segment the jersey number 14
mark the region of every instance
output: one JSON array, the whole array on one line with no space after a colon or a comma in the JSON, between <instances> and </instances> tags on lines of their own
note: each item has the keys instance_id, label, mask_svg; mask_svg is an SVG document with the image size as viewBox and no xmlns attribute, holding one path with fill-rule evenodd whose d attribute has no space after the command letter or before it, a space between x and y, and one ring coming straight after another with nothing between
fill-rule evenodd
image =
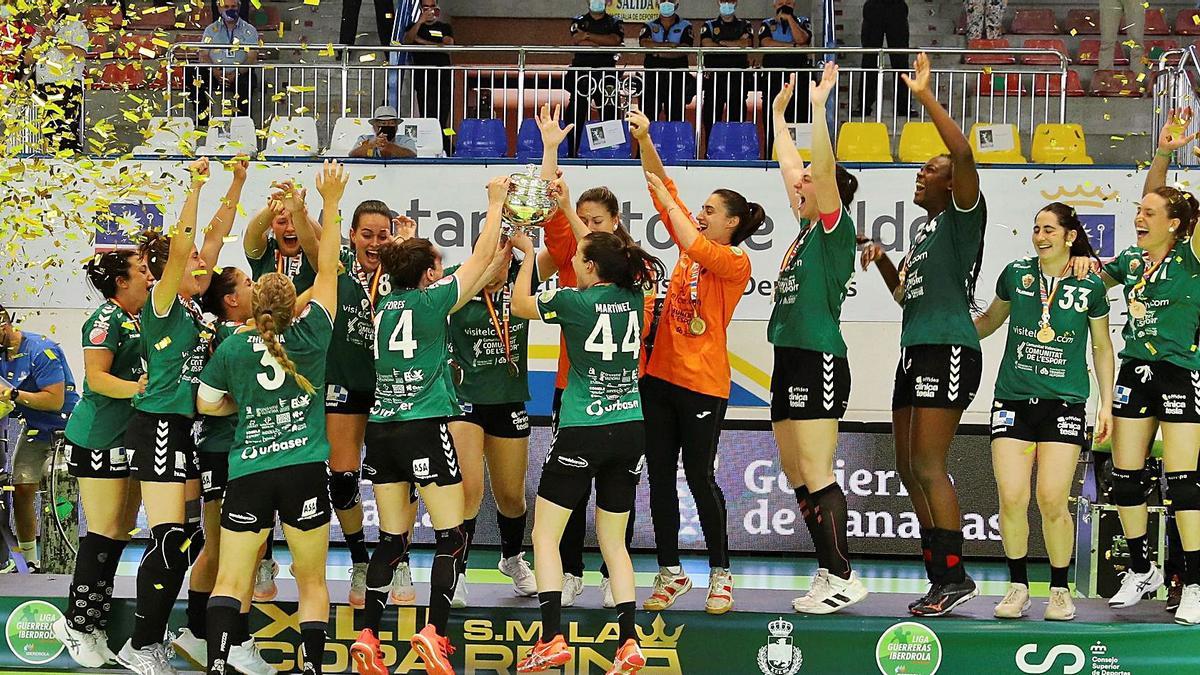
<instances>
[{"instance_id":1,"label":"jersey number 14","mask_svg":"<svg viewBox=\"0 0 1200 675\"><path fill-rule=\"evenodd\" d=\"M406 309L400 313L399 318L388 339L387 348L388 352L400 352L406 360L414 358L418 345L412 334L412 309ZM375 359L379 358L380 329L383 322L377 322L374 349Z\"/></svg>"}]
</instances>

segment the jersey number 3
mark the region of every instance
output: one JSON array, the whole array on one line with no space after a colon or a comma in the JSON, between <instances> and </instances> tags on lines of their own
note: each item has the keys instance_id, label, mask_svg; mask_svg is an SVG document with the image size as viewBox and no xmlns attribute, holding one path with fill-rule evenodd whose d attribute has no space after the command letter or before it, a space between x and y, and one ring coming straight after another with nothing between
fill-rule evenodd
<instances>
[{"instance_id":1,"label":"jersey number 3","mask_svg":"<svg viewBox=\"0 0 1200 675\"><path fill-rule=\"evenodd\" d=\"M259 364L269 369L269 373L258 373L256 377L259 384L266 390L271 391L280 388L283 384L286 377L286 374L279 362L269 352L266 345L262 342L253 344L253 351L263 353Z\"/></svg>"},{"instance_id":2,"label":"jersey number 3","mask_svg":"<svg viewBox=\"0 0 1200 675\"><path fill-rule=\"evenodd\" d=\"M629 312L626 333L619 347L613 339L611 315L607 314L598 315L596 323L584 345L586 351L590 352L599 353L603 361L611 361L618 351L629 353L635 360L639 356L641 344L639 320L637 312Z\"/></svg>"},{"instance_id":3,"label":"jersey number 3","mask_svg":"<svg viewBox=\"0 0 1200 675\"><path fill-rule=\"evenodd\" d=\"M388 339L387 352L401 352L406 360L414 358L417 347L417 342L412 336L412 310L408 309L401 312L398 320ZM380 328L383 322L377 322L374 350L375 358L379 359Z\"/></svg>"},{"instance_id":4,"label":"jersey number 3","mask_svg":"<svg viewBox=\"0 0 1200 675\"><path fill-rule=\"evenodd\" d=\"M1060 307L1065 310L1069 310L1073 307L1076 312L1085 312L1088 308L1088 297L1092 289L1069 286L1062 289L1063 293L1058 303ZM1078 297L1075 296L1077 291Z\"/></svg>"}]
</instances>

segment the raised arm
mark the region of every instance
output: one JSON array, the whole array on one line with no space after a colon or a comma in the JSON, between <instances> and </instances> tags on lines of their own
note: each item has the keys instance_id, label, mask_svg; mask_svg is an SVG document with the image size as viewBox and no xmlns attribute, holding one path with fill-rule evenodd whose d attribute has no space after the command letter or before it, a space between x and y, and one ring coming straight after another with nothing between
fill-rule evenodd
<instances>
[{"instance_id":1,"label":"raised arm","mask_svg":"<svg viewBox=\"0 0 1200 675\"><path fill-rule=\"evenodd\" d=\"M553 180L550 189L552 194L557 201L559 210L569 223L576 243L591 232L578 216L570 197L569 188L565 180L560 177Z\"/></svg>"},{"instance_id":2,"label":"raised arm","mask_svg":"<svg viewBox=\"0 0 1200 675\"><path fill-rule=\"evenodd\" d=\"M929 89L931 77L931 67L928 55L920 52L914 64L915 75L901 74L901 77L916 99L924 106L948 150L953 162L952 190L953 194L953 207L971 208L977 203L979 194L979 178L973 155L968 141L962 131L938 101L933 91Z\"/></svg>"},{"instance_id":3,"label":"raised arm","mask_svg":"<svg viewBox=\"0 0 1200 675\"><path fill-rule=\"evenodd\" d=\"M243 235L243 247L246 257L251 260L259 260L265 253L271 224L275 216L283 210L282 204L272 199L267 202L269 203L252 216Z\"/></svg>"},{"instance_id":4,"label":"raised arm","mask_svg":"<svg viewBox=\"0 0 1200 675\"><path fill-rule=\"evenodd\" d=\"M648 171L644 174L647 181L647 186L654 198L656 207L662 206L670 221L665 224L670 228L672 236L683 251L690 249L697 239L701 237L701 233L691 218L677 202L664 182L659 176Z\"/></svg>"},{"instance_id":5,"label":"raised arm","mask_svg":"<svg viewBox=\"0 0 1200 675\"><path fill-rule=\"evenodd\" d=\"M1186 134L1194 113L1189 106L1181 109L1172 109L1169 113L1168 120L1160 131L1156 152L1148 169L1143 188L1143 196L1165 185L1170 163L1176 151L1193 141L1200 133Z\"/></svg>"},{"instance_id":6,"label":"raised arm","mask_svg":"<svg viewBox=\"0 0 1200 675\"><path fill-rule=\"evenodd\" d=\"M539 109L536 119L540 132L543 145L543 153L540 177L545 180L552 180L558 176L558 148L574 128L574 124L569 124L564 128L560 127L561 111L561 105L556 105L552 113L549 104L545 104Z\"/></svg>"},{"instance_id":7,"label":"raised arm","mask_svg":"<svg viewBox=\"0 0 1200 675\"><path fill-rule=\"evenodd\" d=\"M168 259L164 266L162 276L154 286L152 292L153 308L157 316L165 316L175 301L187 263L195 248L197 207L201 189L209 177L209 162L207 158L199 158L188 165L191 184L181 211L179 222L170 236L170 245Z\"/></svg>"},{"instance_id":8,"label":"raised arm","mask_svg":"<svg viewBox=\"0 0 1200 675\"><path fill-rule=\"evenodd\" d=\"M226 238L230 234L246 179L249 162L246 157L237 157L228 164L233 173L233 179L216 212L208 224L200 254L209 271L215 268Z\"/></svg>"},{"instance_id":9,"label":"raised arm","mask_svg":"<svg viewBox=\"0 0 1200 675\"><path fill-rule=\"evenodd\" d=\"M1012 304L997 297L985 311L974 319L974 324L979 338L983 339L993 334L1009 317Z\"/></svg>"},{"instance_id":10,"label":"raised arm","mask_svg":"<svg viewBox=\"0 0 1200 675\"><path fill-rule=\"evenodd\" d=\"M339 271L339 259L341 236L339 204L349 177L345 166L328 159L323 165L317 177L317 188L323 199L322 216L324 222L316 261L317 273L312 289L312 298L330 313L331 318L336 318L337 304L337 278Z\"/></svg>"},{"instance_id":11,"label":"raised arm","mask_svg":"<svg viewBox=\"0 0 1200 675\"><path fill-rule=\"evenodd\" d=\"M804 163L796 147L790 132L790 127L786 120L785 114L793 95L798 77L793 73L789 80L781 89L772 102L772 111L774 134L774 149L780 168L781 176L785 186L785 191L792 209L794 218L799 219L800 200L796 188L803 178ZM819 117L824 118L824 110Z\"/></svg>"},{"instance_id":12,"label":"raised arm","mask_svg":"<svg viewBox=\"0 0 1200 675\"><path fill-rule=\"evenodd\" d=\"M458 300L450 312L456 312L481 290L488 282L485 273L493 259L498 253L501 224L501 211L508 192L509 179L506 175L491 179L487 186L487 191L489 203L484 227L477 240L471 254L455 273L458 280Z\"/></svg>"},{"instance_id":13,"label":"raised arm","mask_svg":"<svg viewBox=\"0 0 1200 675\"><path fill-rule=\"evenodd\" d=\"M1111 412L1114 387L1114 351L1108 325L1108 315L1089 319L1089 331L1092 343L1092 353L1093 369L1097 383L1100 402L1097 408L1097 419L1094 435L1094 443L1100 443L1107 439L1112 427L1112 416Z\"/></svg>"},{"instance_id":14,"label":"raised arm","mask_svg":"<svg viewBox=\"0 0 1200 675\"><path fill-rule=\"evenodd\" d=\"M533 261L536 257L532 242L527 236L518 231L510 240L513 246L525 254L521 264L518 275L514 283L511 304L512 313L519 318L528 319L538 319L539 315L532 282L533 274Z\"/></svg>"},{"instance_id":15,"label":"raised arm","mask_svg":"<svg viewBox=\"0 0 1200 675\"><path fill-rule=\"evenodd\" d=\"M302 187L296 187L290 179L272 185L280 190L279 197L283 204L299 241L302 250L307 259L315 265L320 258L319 249L323 227L317 223L308 212L306 199L307 193L306 189Z\"/></svg>"},{"instance_id":16,"label":"raised arm","mask_svg":"<svg viewBox=\"0 0 1200 675\"><path fill-rule=\"evenodd\" d=\"M640 160L643 170L665 180L667 176L665 168L650 135L650 122L647 116L641 111L635 108L630 111L626 117L631 135L638 144Z\"/></svg>"},{"instance_id":17,"label":"raised arm","mask_svg":"<svg viewBox=\"0 0 1200 675\"><path fill-rule=\"evenodd\" d=\"M826 62L820 82L809 81L809 92L812 110L812 150L811 177L815 190L818 211L820 215L840 214L843 205L839 192L836 179L836 163L826 117L826 102L831 92L837 85L838 66L831 62Z\"/></svg>"}]
</instances>

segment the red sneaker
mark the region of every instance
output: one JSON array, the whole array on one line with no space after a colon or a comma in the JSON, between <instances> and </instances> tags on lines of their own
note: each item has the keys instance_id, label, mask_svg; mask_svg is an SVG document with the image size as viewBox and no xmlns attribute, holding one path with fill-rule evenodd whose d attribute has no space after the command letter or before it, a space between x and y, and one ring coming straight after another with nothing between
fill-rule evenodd
<instances>
[{"instance_id":1,"label":"red sneaker","mask_svg":"<svg viewBox=\"0 0 1200 675\"><path fill-rule=\"evenodd\" d=\"M526 657L517 666L517 673L541 672L552 668L564 665L570 661L572 657L568 646L563 637L560 633L554 637L548 644L539 640Z\"/></svg>"},{"instance_id":2,"label":"red sneaker","mask_svg":"<svg viewBox=\"0 0 1200 675\"><path fill-rule=\"evenodd\" d=\"M355 671L361 675L391 675L385 664L379 641L371 629L363 629L351 648L351 659L354 665Z\"/></svg>"},{"instance_id":3,"label":"red sneaker","mask_svg":"<svg viewBox=\"0 0 1200 675\"><path fill-rule=\"evenodd\" d=\"M434 627L430 624L412 636L411 641L412 648L416 650L422 659L427 673L431 675L454 675L454 670L447 656L456 652L447 637L439 635Z\"/></svg>"},{"instance_id":4,"label":"red sneaker","mask_svg":"<svg viewBox=\"0 0 1200 675\"><path fill-rule=\"evenodd\" d=\"M646 664L646 660L636 640L629 638L621 647L616 654L612 668L606 671L606 675L632 675L642 669Z\"/></svg>"}]
</instances>

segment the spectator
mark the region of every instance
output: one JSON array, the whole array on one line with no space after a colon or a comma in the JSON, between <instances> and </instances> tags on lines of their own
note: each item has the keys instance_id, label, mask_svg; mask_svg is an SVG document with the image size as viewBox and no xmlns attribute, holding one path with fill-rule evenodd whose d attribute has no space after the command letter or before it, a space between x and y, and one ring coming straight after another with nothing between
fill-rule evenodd
<instances>
[{"instance_id":1,"label":"spectator","mask_svg":"<svg viewBox=\"0 0 1200 675\"><path fill-rule=\"evenodd\" d=\"M194 74L186 78L195 104L199 126L204 127L208 124L212 99L219 93L221 101L221 111L219 116L248 116L250 109L250 94L254 77L248 68L222 66L242 66L255 63L256 57L254 51L248 47L259 45L259 35L256 29L239 16L239 0L220 0L221 14L216 21L204 30L202 42L207 45L227 45L240 47L235 49L198 49L201 65L193 66Z\"/></svg>"},{"instance_id":2,"label":"spectator","mask_svg":"<svg viewBox=\"0 0 1200 675\"><path fill-rule=\"evenodd\" d=\"M684 71L690 66L687 54L679 55L647 54L644 60L644 82L642 96L643 112L652 120L680 121L684 119L684 109L695 93L695 82L690 73ZM694 37L692 25L677 15L679 3L667 0L659 4L660 16L644 24L639 37L640 46L650 48L694 47Z\"/></svg>"},{"instance_id":3,"label":"spectator","mask_svg":"<svg viewBox=\"0 0 1200 675\"><path fill-rule=\"evenodd\" d=\"M706 138L714 123L721 119L723 110L728 107L727 121L739 122L744 119L747 87L745 79L750 59L744 54L715 54L704 57L705 69L724 69L706 73L702 106L702 123ZM719 5L719 17L705 22L701 32L701 47L751 47L753 31L750 22L736 18L736 0L720 0Z\"/></svg>"},{"instance_id":4,"label":"spectator","mask_svg":"<svg viewBox=\"0 0 1200 675\"><path fill-rule=\"evenodd\" d=\"M422 116L436 118L443 129L451 128L453 119L452 96L453 72L451 68L451 57L449 53L420 51L411 53L411 63L419 68L413 71L413 83L415 96ZM451 25L441 20L441 11L437 0L420 0L421 15L418 21L405 34L403 43L436 46L450 46L455 44ZM450 153L450 136L442 133L443 145L446 155Z\"/></svg>"},{"instance_id":5,"label":"spectator","mask_svg":"<svg viewBox=\"0 0 1200 675\"><path fill-rule=\"evenodd\" d=\"M1123 12L1128 35L1132 43L1130 54L1131 66L1136 73L1142 73L1144 69L1143 54L1145 19L1145 7L1142 2L1133 0L1100 0L1100 23L1101 35L1099 69L1110 70L1114 69L1114 53L1119 39L1118 34L1121 27Z\"/></svg>"},{"instance_id":6,"label":"spectator","mask_svg":"<svg viewBox=\"0 0 1200 675\"><path fill-rule=\"evenodd\" d=\"M617 119L617 97L615 93L610 96L603 95L605 88L602 80L606 75L614 80L618 52L596 52L588 50L576 53L564 78L564 87L570 99L564 116L576 125L567 139L572 154L577 154L580 135L590 117L590 107L595 104L601 111L601 119ZM586 47L616 47L622 45L624 38L622 21L606 12L606 0L589 0L589 12L573 18L570 28L572 45Z\"/></svg>"},{"instance_id":7,"label":"spectator","mask_svg":"<svg viewBox=\"0 0 1200 675\"><path fill-rule=\"evenodd\" d=\"M861 33L861 41L864 48L884 47L885 38L888 49L907 49L909 45L908 7L905 0L867 0L864 5ZM863 54L862 64L865 72L862 89L863 100L854 102L855 110L851 116L871 116L876 102L878 54ZM889 56L893 83L892 94L896 93L899 80L899 72L907 70L906 54L893 52Z\"/></svg>"},{"instance_id":8,"label":"spectator","mask_svg":"<svg viewBox=\"0 0 1200 675\"><path fill-rule=\"evenodd\" d=\"M358 139L357 145L350 151L349 156L353 158L416 158L416 141L412 136L398 135L400 121L393 106L380 106L375 110L373 118L370 120L374 133L361 135Z\"/></svg>"},{"instance_id":9,"label":"spectator","mask_svg":"<svg viewBox=\"0 0 1200 675\"><path fill-rule=\"evenodd\" d=\"M37 522L35 510L35 496L46 469L54 433L65 428L66 420L79 398L71 371L60 346L47 337L18 329L5 309L0 306L0 399L10 401L16 406L11 415L25 420L28 428L26 435L17 443L12 462L11 480L14 486L14 517L19 548L31 571L36 571L40 563L37 550ZM0 561L0 572L11 572L15 566L12 560Z\"/></svg>"},{"instance_id":10,"label":"spectator","mask_svg":"<svg viewBox=\"0 0 1200 675\"><path fill-rule=\"evenodd\" d=\"M1007 6L1007 0L965 0L965 7L967 19L967 39L995 39L1001 37L1003 33L1003 21Z\"/></svg>"},{"instance_id":11,"label":"spectator","mask_svg":"<svg viewBox=\"0 0 1200 675\"><path fill-rule=\"evenodd\" d=\"M243 19L252 23L250 14L251 4L251 0L239 0L239 16ZM221 15L221 10L219 0L210 0L211 17L216 18ZM199 11L199 4L193 7L190 3L186 3L185 8L190 11Z\"/></svg>"},{"instance_id":12,"label":"spectator","mask_svg":"<svg viewBox=\"0 0 1200 675\"><path fill-rule=\"evenodd\" d=\"M812 59L809 54L793 52L791 48L810 46L812 31L810 17L795 15L795 0L774 0L775 16L762 21L759 33L760 46L780 50L764 55L762 61L765 83L763 98L766 107L765 122L765 137L768 141L768 148L774 136L774 122L769 107L793 71L799 71L798 83L792 103L785 111L785 118L788 123L806 120L810 118L808 82L811 78Z\"/></svg>"},{"instance_id":13,"label":"spectator","mask_svg":"<svg viewBox=\"0 0 1200 675\"><path fill-rule=\"evenodd\" d=\"M394 0L373 0L379 44L385 46L391 45L396 21ZM356 37L359 15L361 10L362 0L343 0L341 18L339 43L343 45L356 45Z\"/></svg>"},{"instance_id":14,"label":"spectator","mask_svg":"<svg viewBox=\"0 0 1200 675\"><path fill-rule=\"evenodd\" d=\"M33 65L37 87L42 101L42 123L51 151L67 150L82 150L82 129L81 125L84 63L89 42L89 32L76 15L68 14L68 3L48 3L45 10L45 25L37 27L29 47L24 54L25 63Z\"/></svg>"}]
</instances>

